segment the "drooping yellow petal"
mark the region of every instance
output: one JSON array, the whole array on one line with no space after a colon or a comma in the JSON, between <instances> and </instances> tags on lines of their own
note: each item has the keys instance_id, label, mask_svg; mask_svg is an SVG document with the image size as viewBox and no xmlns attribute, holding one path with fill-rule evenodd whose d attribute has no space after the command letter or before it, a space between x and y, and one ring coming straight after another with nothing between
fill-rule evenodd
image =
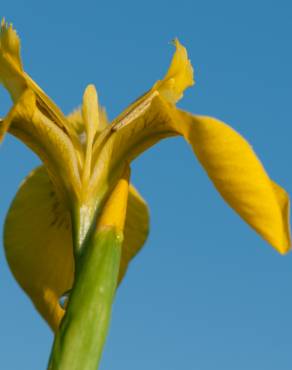
<instances>
[{"instance_id":1,"label":"drooping yellow petal","mask_svg":"<svg viewBox=\"0 0 292 370\"><path fill-rule=\"evenodd\" d=\"M289 228L289 198L285 191L271 181L265 171L261 163L247 142L237 133L227 125L213 118L208 118L193 116L177 109L160 95L156 95L143 113L137 116L134 121L127 125L123 126L114 133L107 143L111 158L111 166L108 172L113 173L126 161L131 161L139 154L158 141L169 136L182 135L192 146L195 152L217 189L229 205L266 240L281 253L286 253L290 248L291 244Z\"/></svg>"},{"instance_id":2,"label":"drooping yellow petal","mask_svg":"<svg viewBox=\"0 0 292 370\"><path fill-rule=\"evenodd\" d=\"M58 302L59 297L72 286L74 269L71 233L70 215L58 198L44 168L40 167L31 173L22 184L13 202L6 219L4 230L4 243L6 255L9 265L17 281L30 297L38 310L54 331L56 331L60 320L64 313Z\"/></svg>"},{"instance_id":3,"label":"drooping yellow petal","mask_svg":"<svg viewBox=\"0 0 292 370\"><path fill-rule=\"evenodd\" d=\"M177 122L176 128L191 145L199 160L217 189L229 205L250 225L266 240L281 253L287 253L291 246L289 223L289 198L286 192L279 186L271 181L249 143L234 130L224 123L214 118L195 116L181 111L181 122Z\"/></svg>"},{"instance_id":4,"label":"drooping yellow petal","mask_svg":"<svg viewBox=\"0 0 292 370\"><path fill-rule=\"evenodd\" d=\"M64 312L59 303L59 298L65 292L71 289L73 280L74 266L71 225L69 213L58 197L44 167L39 167L30 174L23 182L9 210L5 224L4 233L4 243L7 260L16 279L32 300L38 310L55 332L63 316ZM129 263L145 242L148 233L149 217L147 206L142 198L134 188L130 185L127 210L119 282L122 279Z\"/></svg>"}]
</instances>

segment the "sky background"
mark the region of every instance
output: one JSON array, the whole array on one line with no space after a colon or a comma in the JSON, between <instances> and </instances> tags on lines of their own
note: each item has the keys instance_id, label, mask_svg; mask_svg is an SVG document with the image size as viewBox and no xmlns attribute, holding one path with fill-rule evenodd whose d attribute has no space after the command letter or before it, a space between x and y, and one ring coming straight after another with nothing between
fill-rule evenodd
<instances>
[{"instance_id":1,"label":"sky background","mask_svg":"<svg viewBox=\"0 0 292 370\"><path fill-rule=\"evenodd\" d=\"M291 370L292 333L292 254L285 257L279 255L238 217L222 200L185 142L180 138L163 141L140 157L132 166L132 180L148 202L151 212L151 232L145 247L133 262L116 296L110 332L100 370L176 370L180 369L209 370ZM80 104L84 88L89 83L95 83L101 100L111 120L166 73L173 51L170 41L176 36L186 45L195 70L196 86L188 90L179 106L189 111L218 117L231 125L249 140L262 160L271 177L292 193L291 147L292 131L292 55L291 48L292 22L292 1L247 0L243 1L150 0L146 2L130 1L55 1L45 2L20 0L1 3L1 15L14 24L22 40L22 53L25 69L58 104L66 114ZM0 368L4 370L45 370L53 335L14 280L8 268L1 245L0 258ZM40 161L24 145L7 136L0 149L1 186L0 221L2 226L10 203L21 181ZM0 113L3 117L12 105L5 89L0 88Z\"/></svg>"}]
</instances>

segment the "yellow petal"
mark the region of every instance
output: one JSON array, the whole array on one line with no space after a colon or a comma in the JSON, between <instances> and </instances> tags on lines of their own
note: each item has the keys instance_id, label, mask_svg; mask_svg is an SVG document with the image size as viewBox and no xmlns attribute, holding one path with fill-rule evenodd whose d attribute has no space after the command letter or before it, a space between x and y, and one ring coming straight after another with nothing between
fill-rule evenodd
<instances>
[{"instance_id":1,"label":"yellow petal","mask_svg":"<svg viewBox=\"0 0 292 370\"><path fill-rule=\"evenodd\" d=\"M197 116L193 116L185 112L181 112L182 121L175 126L192 146L195 153L219 192L229 205L251 226L265 239L281 253L286 253L290 248L291 244L289 226L289 199L287 193L280 187L271 181L249 143L234 130L224 123L214 118Z\"/></svg>"},{"instance_id":2,"label":"yellow petal","mask_svg":"<svg viewBox=\"0 0 292 370\"><path fill-rule=\"evenodd\" d=\"M134 120L116 130L107 144L110 148L111 164L109 173L116 171L125 161L129 162L146 149L160 140L169 136L182 135L192 146L195 153L206 170L217 189L229 205L251 226L266 240L281 253L286 253L290 248L291 243L289 228L289 199L285 191L278 186L271 182L261 163L245 139L227 125L213 118L195 116L179 110L169 103L157 93L142 112L136 116Z\"/></svg>"},{"instance_id":3,"label":"yellow petal","mask_svg":"<svg viewBox=\"0 0 292 370\"><path fill-rule=\"evenodd\" d=\"M103 119L101 119L99 112L100 112L97 93L94 85L88 85L83 95L82 116L85 128L86 136L86 148L85 159L83 169L82 180L85 189L88 182L90 176L92 163L92 152L94 139L97 133L101 132L105 127L105 123Z\"/></svg>"},{"instance_id":4,"label":"yellow petal","mask_svg":"<svg viewBox=\"0 0 292 370\"><path fill-rule=\"evenodd\" d=\"M44 168L40 167L31 173L22 184L12 204L7 216L4 229L4 243L7 260L17 281L30 297L38 310L55 332L63 315L63 311L58 302L59 297L72 286L74 266L71 233L70 216L58 198Z\"/></svg>"},{"instance_id":5,"label":"yellow petal","mask_svg":"<svg viewBox=\"0 0 292 370\"><path fill-rule=\"evenodd\" d=\"M83 122L84 122L87 135L87 136L91 138L91 143L92 141L98 128L99 122L99 121L98 98L96 90L94 86L95 85L88 85L84 92L83 98L82 111Z\"/></svg>"},{"instance_id":6,"label":"yellow petal","mask_svg":"<svg viewBox=\"0 0 292 370\"><path fill-rule=\"evenodd\" d=\"M64 313L58 302L61 295L72 287L74 268L73 248L72 244L70 215L59 200L57 195L44 167L39 167L30 174L23 182L9 210L5 224L4 233L4 243L7 260L16 279L32 300L38 310L55 332ZM149 218L147 206L144 201L134 188L130 186L124 235L124 240L122 252L121 269L119 282L122 278L130 261L141 247L147 238Z\"/></svg>"},{"instance_id":7,"label":"yellow petal","mask_svg":"<svg viewBox=\"0 0 292 370\"><path fill-rule=\"evenodd\" d=\"M86 87L83 98L82 113L83 121L85 125L88 137L94 137L96 133L103 130L107 125L107 123L104 118L104 114L102 109L99 104L98 97L95 86L91 84Z\"/></svg>"}]
</instances>

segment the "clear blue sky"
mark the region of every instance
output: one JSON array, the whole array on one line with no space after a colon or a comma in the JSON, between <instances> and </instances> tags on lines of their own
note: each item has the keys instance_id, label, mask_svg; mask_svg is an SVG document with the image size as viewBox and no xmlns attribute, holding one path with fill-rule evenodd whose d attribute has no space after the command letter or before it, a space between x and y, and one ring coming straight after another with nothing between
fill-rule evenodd
<instances>
[{"instance_id":1,"label":"clear blue sky","mask_svg":"<svg viewBox=\"0 0 292 370\"><path fill-rule=\"evenodd\" d=\"M101 370L163 370L193 369L198 370L291 370L292 326L292 254L282 258L245 224L220 198L183 139L170 139L153 148L133 164L133 182L148 201L151 211L151 233L145 248L133 262L116 296L110 333L101 366ZM94 83L110 117L114 117L163 75L167 68L173 51L169 43L176 36L186 45L196 73L196 86L187 92L180 106L192 112L213 115L229 123L251 142L272 177L292 193L291 147L292 131L292 55L291 46L292 24L292 3L288 0L229 1L225 0L135 1L44 1L21 0L1 3L1 16L14 23L22 39L22 52L25 68L66 113L80 104L83 90L88 83ZM39 317L28 299L14 281L6 263L1 246L0 257L0 368L4 370L45 370L53 337L45 322ZM3 226L5 214L22 179L40 161L14 138L7 138L0 149L1 187L0 221ZM4 115L11 105L8 94L0 88L0 114Z\"/></svg>"}]
</instances>

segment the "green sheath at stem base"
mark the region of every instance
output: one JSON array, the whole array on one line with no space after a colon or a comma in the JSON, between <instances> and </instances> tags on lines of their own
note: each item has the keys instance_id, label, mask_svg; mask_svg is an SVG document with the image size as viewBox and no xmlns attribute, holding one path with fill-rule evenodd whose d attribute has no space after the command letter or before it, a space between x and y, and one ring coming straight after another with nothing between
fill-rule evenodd
<instances>
[{"instance_id":1,"label":"green sheath at stem base","mask_svg":"<svg viewBox=\"0 0 292 370\"><path fill-rule=\"evenodd\" d=\"M95 237L86 242L81 255L79 256L74 286L72 290L66 312L59 331L56 335L50 359L48 370L97 370L106 338L111 314L111 309L116 289L120 263L122 240L122 236L117 234L115 230L111 228L107 228L97 232Z\"/></svg>"}]
</instances>

